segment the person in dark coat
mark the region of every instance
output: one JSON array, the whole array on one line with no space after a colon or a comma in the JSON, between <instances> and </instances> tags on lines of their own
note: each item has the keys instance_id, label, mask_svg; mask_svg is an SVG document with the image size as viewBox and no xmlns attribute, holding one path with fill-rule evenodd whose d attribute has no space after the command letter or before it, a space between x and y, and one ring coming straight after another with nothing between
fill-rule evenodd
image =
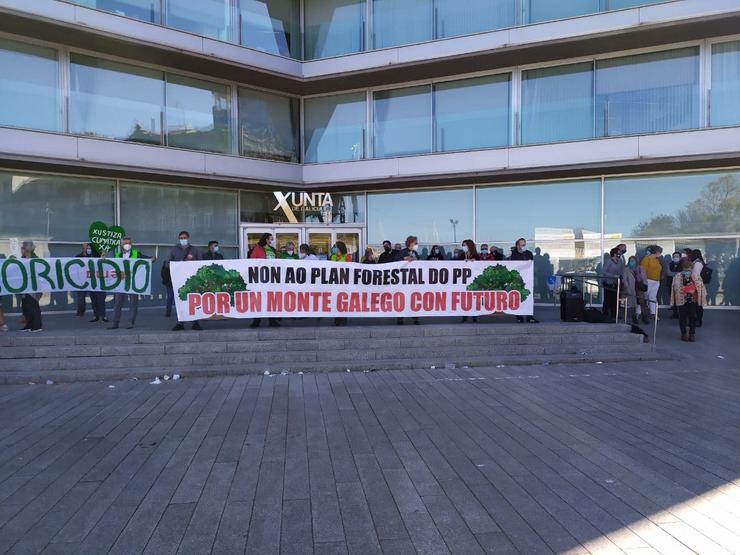
<instances>
[{"instance_id":1,"label":"person in dark coat","mask_svg":"<svg viewBox=\"0 0 740 555\"><path fill-rule=\"evenodd\" d=\"M173 262L202 260L202 256L194 246L189 243L190 236L188 231L181 231L178 235L178 244L172 247L168 259L164 262L169 271L169 264ZM180 321L174 326L173 331L180 331L184 329L184 323ZM196 320L192 325L192 330L202 330L200 323ZM168 292L174 298L174 291ZM169 289L172 290L171 279Z\"/></svg>"},{"instance_id":2,"label":"person in dark coat","mask_svg":"<svg viewBox=\"0 0 740 555\"><path fill-rule=\"evenodd\" d=\"M442 251L439 245L433 245L431 249L430 253L427 258L427 260L435 261L439 261L444 259Z\"/></svg>"},{"instance_id":3,"label":"person in dark coat","mask_svg":"<svg viewBox=\"0 0 740 555\"><path fill-rule=\"evenodd\" d=\"M399 251L398 261L403 261L410 262L419 261L420 257L418 253L418 238L415 236L410 236L406 238L405 247ZM404 325L404 317L397 317L397 325ZM420 325L419 317L413 317L413 325Z\"/></svg>"},{"instance_id":4,"label":"person in dark coat","mask_svg":"<svg viewBox=\"0 0 740 555\"><path fill-rule=\"evenodd\" d=\"M511 255L509 256L509 260L514 261L528 261L534 259L533 253L526 249L526 240L523 238L519 238L511 249ZM532 316L526 316L526 323L538 323L538 321ZM525 317L521 316L517 316L517 321L521 323L525 322Z\"/></svg>"},{"instance_id":5,"label":"person in dark coat","mask_svg":"<svg viewBox=\"0 0 740 555\"><path fill-rule=\"evenodd\" d=\"M397 252L393 250L391 242L386 239L383 243L383 251L380 255L378 259L378 263L381 264L389 263L397 261Z\"/></svg>"},{"instance_id":6,"label":"person in dark coat","mask_svg":"<svg viewBox=\"0 0 740 555\"><path fill-rule=\"evenodd\" d=\"M480 255L477 250L475 243L471 239L467 239L462 242L461 250L461 254L459 260L469 262L476 261L480 260ZM461 319L461 323L464 323L468 321L468 317L464 315ZM477 315L471 318L472 323L477 323L478 321Z\"/></svg>"},{"instance_id":7,"label":"person in dark coat","mask_svg":"<svg viewBox=\"0 0 740 555\"><path fill-rule=\"evenodd\" d=\"M27 293L22 296L21 304L23 316L25 320L25 325L21 331L39 332L42 331L42 316L39 301L42 295L41 293ZM31 241L23 241L21 248L21 257L27 259L38 258L35 252L35 244Z\"/></svg>"},{"instance_id":8,"label":"person in dark coat","mask_svg":"<svg viewBox=\"0 0 740 555\"><path fill-rule=\"evenodd\" d=\"M88 291L76 291L77 308L76 317L83 317L85 313L87 296L89 295L94 317L90 322L92 323L99 322L108 322L106 315L105 299L106 295L104 292ZM94 249L90 243L83 243L81 252L76 255L76 258L86 258L90 257L99 258L99 253Z\"/></svg>"},{"instance_id":9,"label":"person in dark coat","mask_svg":"<svg viewBox=\"0 0 740 555\"><path fill-rule=\"evenodd\" d=\"M218 241L210 241L208 244L208 248L207 252L203 256L203 260L224 260L224 256L219 252L220 249Z\"/></svg>"}]
</instances>

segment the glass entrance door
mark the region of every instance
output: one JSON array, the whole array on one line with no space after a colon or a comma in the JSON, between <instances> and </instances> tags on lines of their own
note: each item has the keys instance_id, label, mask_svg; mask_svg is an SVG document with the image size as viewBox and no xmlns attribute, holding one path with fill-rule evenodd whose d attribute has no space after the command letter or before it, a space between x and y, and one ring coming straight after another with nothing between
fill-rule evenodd
<instances>
[{"instance_id":1,"label":"glass entrance door","mask_svg":"<svg viewBox=\"0 0 740 555\"><path fill-rule=\"evenodd\" d=\"M348 253L352 255L354 260L360 262L363 237L362 229L358 228L315 226L272 226L268 225L254 226L247 225L243 227L242 238L242 257L247 258L250 251L258 242L264 233L270 233L274 239L273 245L278 255L288 242L292 242L297 253L301 243L307 243L321 260L329 259L331 247L338 241L344 242L348 249Z\"/></svg>"}]
</instances>

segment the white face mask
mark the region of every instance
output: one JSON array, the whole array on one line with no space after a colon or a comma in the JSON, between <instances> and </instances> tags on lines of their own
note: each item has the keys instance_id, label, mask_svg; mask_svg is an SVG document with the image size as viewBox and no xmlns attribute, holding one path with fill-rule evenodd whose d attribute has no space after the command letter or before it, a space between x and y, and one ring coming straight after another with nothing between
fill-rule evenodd
<instances>
[{"instance_id":1,"label":"white face mask","mask_svg":"<svg viewBox=\"0 0 740 555\"><path fill-rule=\"evenodd\" d=\"M410 247L412 251L416 251L418 250L418 246L419 245L415 244Z\"/></svg>"},{"instance_id":2,"label":"white face mask","mask_svg":"<svg viewBox=\"0 0 740 555\"><path fill-rule=\"evenodd\" d=\"M132 247L131 244L123 244L123 246L122 247L124 252L128 252L130 251Z\"/></svg>"},{"instance_id":3,"label":"white face mask","mask_svg":"<svg viewBox=\"0 0 740 555\"><path fill-rule=\"evenodd\" d=\"M288 250L287 248L287 252L289 255L293 255L294 251L294 249L289 248Z\"/></svg>"},{"instance_id":4,"label":"white face mask","mask_svg":"<svg viewBox=\"0 0 740 555\"><path fill-rule=\"evenodd\" d=\"M189 243L189 240L187 239L179 239L179 242L182 247L187 247Z\"/></svg>"},{"instance_id":5,"label":"white face mask","mask_svg":"<svg viewBox=\"0 0 740 555\"><path fill-rule=\"evenodd\" d=\"M463 245L462 248L462 250L464 253L468 253L469 251L469 247L467 245Z\"/></svg>"},{"instance_id":6,"label":"white face mask","mask_svg":"<svg viewBox=\"0 0 740 555\"><path fill-rule=\"evenodd\" d=\"M299 258L301 259L305 259L307 255L307 254L302 252L299 254Z\"/></svg>"}]
</instances>

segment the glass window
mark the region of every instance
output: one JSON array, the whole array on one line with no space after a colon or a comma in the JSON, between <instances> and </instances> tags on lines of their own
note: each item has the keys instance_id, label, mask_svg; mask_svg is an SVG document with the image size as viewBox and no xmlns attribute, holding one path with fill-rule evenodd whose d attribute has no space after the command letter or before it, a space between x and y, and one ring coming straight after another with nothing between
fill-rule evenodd
<instances>
[{"instance_id":1,"label":"glass window","mask_svg":"<svg viewBox=\"0 0 740 555\"><path fill-rule=\"evenodd\" d=\"M60 130L60 114L57 53L53 49L24 44L0 38L0 124L4 125L54 131Z\"/></svg>"},{"instance_id":2,"label":"glass window","mask_svg":"<svg viewBox=\"0 0 740 555\"><path fill-rule=\"evenodd\" d=\"M596 135L603 136L666 131L699 127L699 65L698 48L688 48L670 51L650 53L633 56L596 61Z\"/></svg>"},{"instance_id":3,"label":"glass window","mask_svg":"<svg viewBox=\"0 0 740 555\"><path fill-rule=\"evenodd\" d=\"M607 179L605 189L605 231L609 238L634 237L662 237L707 234L740 234L740 171L724 172L694 173Z\"/></svg>"},{"instance_id":4,"label":"glass window","mask_svg":"<svg viewBox=\"0 0 740 555\"><path fill-rule=\"evenodd\" d=\"M606 0L606 10L613 10L629 8L642 6L664 2L668 1L670 0Z\"/></svg>"},{"instance_id":5,"label":"glass window","mask_svg":"<svg viewBox=\"0 0 740 555\"><path fill-rule=\"evenodd\" d=\"M0 219L0 237L16 237L20 239L47 240L83 242L87 238L89 226L93 221L100 220L111 226L114 222L115 182L111 180L76 178L47 175L20 174L3 171L0 175L0 205L2 212Z\"/></svg>"},{"instance_id":6,"label":"glass window","mask_svg":"<svg viewBox=\"0 0 740 555\"><path fill-rule=\"evenodd\" d=\"M503 146L509 143L510 74L462 80L434 85L435 147L436 151L448 151Z\"/></svg>"},{"instance_id":7,"label":"glass window","mask_svg":"<svg viewBox=\"0 0 740 555\"><path fill-rule=\"evenodd\" d=\"M230 96L229 87L183 76L167 75L166 91L167 144L170 146L198 150L227 153L231 151L230 128Z\"/></svg>"},{"instance_id":8,"label":"glass window","mask_svg":"<svg viewBox=\"0 0 740 555\"><path fill-rule=\"evenodd\" d=\"M364 142L366 114L366 96L364 92L309 98L304 100L304 130L305 152L304 161L308 163L353 160L358 160L364 157Z\"/></svg>"},{"instance_id":9,"label":"glass window","mask_svg":"<svg viewBox=\"0 0 740 555\"><path fill-rule=\"evenodd\" d=\"M364 17L366 6L364 0L304 0L305 24L305 37L306 59L313 59L357 52L364 50Z\"/></svg>"},{"instance_id":10,"label":"glass window","mask_svg":"<svg viewBox=\"0 0 740 555\"><path fill-rule=\"evenodd\" d=\"M528 0L527 7L528 23L534 23L567 18L599 12L600 9L599 0L570 0L564 1L542 0Z\"/></svg>"},{"instance_id":11,"label":"glass window","mask_svg":"<svg viewBox=\"0 0 740 555\"><path fill-rule=\"evenodd\" d=\"M374 48L383 48L432 40L432 0L373 0L373 24Z\"/></svg>"},{"instance_id":12,"label":"glass window","mask_svg":"<svg viewBox=\"0 0 740 555\"><path fill-rule=\"evenodd\" d=\"M403 244L408 235L418 235L419 242L425 245L442 244L459 244L464 240L473 238L473 188L427 191L368 194L368 244L378 245L387 239L394 243L399 242Z\"/></svg>"},{"instance_id":13,"label":"glass window","mask_svg":"<svg viewBox=\"0 0 740 555\"><path fill-rule=\"evenodd\" d=\"M544 143L591 138L593 134L594 103L593 98L593 62L582 63L536 69L523 72L522 87L522 117L521 140L523 144Z\"/></svg>"},{"instance_id":14,"label":"glass window","mask_svg":"<svg viewBox=\"0 0 740 555\"><path fill-rule=\"evenodd\" d=\"M229 0L166 0L166 25L203 36L225 41L230 40L229 32L231 17L231 8Z\"/></svg>"},{"instance_id":15,"label":"glass window","mask_svg":"<svg viewBox=\"0 0 740 555\"><path fill-rule=\"evenodd\" d=\"M85 6L98 9L133 18L154 23L161 23L161 19L160 0L75 0L75 3Z\"/></svg>"},{"instance_id":16,"label":"glass window","mask_svg":"<svg viewBox=\"0 0 740 555\"><path fill-rule=\"evenodd\" d=\"M495 241L512 243L519 237L540 241L572 241L578 239L594 239L600 235L601 185L600 180L588 180L477 188L477 237L479 241ZM518 210L513 207L523 208Z\"/></svg>"},{"instance_id":17,"label":"glass window","mask_svg":"<svg viewBox=\"0 0 740 555\"><path fill-rule=\"evenodd\" d=\"M196 245L205 245L211 240L216 240L227 246L238 245L237 236L238 221L236 192L206 189L178 187L171 185L159 185L123 182L120 186L120 199L121 225L134 240L140 244L159 244L172 245L176 243L178 233L182 230L187 230L191 236L191 242Z\"/></svg>"},{"instance_id":18,"label":"glass window","mask_svg":"<svg viewBox=\"0 0 740 555\"><path fill-rule=\"evenodd\" d=\"M300 19L300 3L296 0L239 0L240 8L241 44L247 47L270 53L297 58L301 58Z\"/></svg>"},{"instance_id":19,"label":"glass window","mask_svg":"<svg viewBox=\"0 0 740 555\"><path fill-rule=\"evenodd\" d=\"M732 125L740 123L740 41L712 45L711 83L711 105L710 119L711 125L717 126L726 125Z\"/></svg>"},{"instance_id":20,"label":"glass window","mask_svg":"<svg viewBox=\"0 0 740 555\"><path fill-rule=\"evenodd\" d=\"M299 99L292 98L246 88L239 88L239 131L241 150L241 155L251 157L290 162L299 162Z\"/></svg>"},{"instance_id":21,"label":"glass window","mask_svg":"<svg viewBox=\"0 0 740 555\"><path fill-rule=\"evenodd\" d=\"M289 221L283 210L279 207L275 194L267 192L250 192L242 191L240 202L240 217L242 222L253 223L288 223ZM365 223L365 194L341 193L332 193L332 218L331 223ZM317 205L315 210L294 210L294 214L300 223L326 223L320 210L321 206Z\"/></svg>"},{"instance_id":22,"label":"glass window","mask_svg":"<svg viewBox=\"0 0 740 555\"><path fill-rule=\"evenodd\" d=\"M436 38L450 37L509 27L516 25L516 0L466 0L462 2L458 0L435 0L435 22Z\"/></svg>"},{"instance_id":23,"label":"glass window","mask_svg":"<svg viewBox=\"0 0 740 555\"><path fill-rule=\"evenodd\" d=\"M374 92L374 149L373 153L375 157L385 157L427 153L431 151L432 122L431 111L431 87L427 85Z\"/></svg>"},{"instance_id":24,"label":"glass window","mask_svg":"<svg viewBox=\"0 0 740 555\"><path fill-rule=\"evenodd\" d=\"M164 74L160 71L138 68L130 65L106 61L72 53L70 73L71 85L70 132L152 144L162 144L161 122L164 98Z\"/></svg>"}]
</instances>

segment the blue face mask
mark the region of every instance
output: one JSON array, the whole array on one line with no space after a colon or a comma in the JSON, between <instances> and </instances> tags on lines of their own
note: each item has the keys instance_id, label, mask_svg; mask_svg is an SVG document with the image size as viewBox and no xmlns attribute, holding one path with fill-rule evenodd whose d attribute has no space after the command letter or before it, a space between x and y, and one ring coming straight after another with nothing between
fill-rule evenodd
<instances>
[{"instance_id":1,"label":"blue face mask","mask_svg":"<svg viewBox=\"0 0 740 555\"><path fill-rule=\"evenodd\" d=\"M635 268L637 264L636 263L635 261L630 261L629 260L628 265L631 268Z\"/></svg>"}]
</instances>

